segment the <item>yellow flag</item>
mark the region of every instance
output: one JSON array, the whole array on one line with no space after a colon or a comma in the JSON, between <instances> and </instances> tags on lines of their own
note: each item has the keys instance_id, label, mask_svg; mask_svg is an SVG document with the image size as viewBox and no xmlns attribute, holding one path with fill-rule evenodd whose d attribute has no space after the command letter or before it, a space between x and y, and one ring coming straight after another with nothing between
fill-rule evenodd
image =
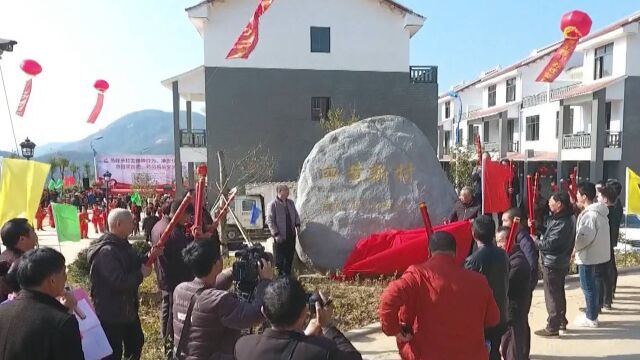
<instances>
[{"instance_id":1,"label":"yellow flag","mask_svg":"<svg viewBox=\"0 0 640 360\"><path fill-rule=\"evenodd\" d=\"M627 186L626 193L626 198L627 214L633 214L640 215L640 176L639 176L629 168L627 166L626 171L626 182Z\"/></svg>"},{"instance_id":2,"label":"yellow flag","mask_svg":"<svg viewBox=\"0 0 640 360\"><path fill-rule=\"evenodd\" d=\"M44 184L50 168L49 164L26 160L6 158L2 160L2 183L0 189L0 227L9 220L15 218L26 218L32 223L42 195Z\"/></svg>"}]
</instances>

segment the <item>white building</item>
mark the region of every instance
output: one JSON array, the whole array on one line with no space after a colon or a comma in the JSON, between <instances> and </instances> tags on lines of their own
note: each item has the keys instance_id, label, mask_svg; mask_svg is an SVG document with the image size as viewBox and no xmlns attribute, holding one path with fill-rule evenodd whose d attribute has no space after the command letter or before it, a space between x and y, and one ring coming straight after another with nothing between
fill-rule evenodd
<instances>
[{"instance_id":1,"label":"white building","mask_svg":"<svg viewBox=\"0 0 640 360\"><path fill-rule=\"evenodd\" d=\"M435 143L437 138L437 68L432 66L411 66L409 61L410 39L421 29L426 18L391 0L276 0L260 19L258 44L248 59L227 60L226 56L252 15L258 2L254 0L205 0L185 11L202 38L204 50L203 66L161 82L174 93L174 119L180 111L180 100L186 100L188 110L192 101L206 101L206 131L192 135L192 129L181 130L175 121L176 160L180 162L180 156L191 162L207 162L210 171L217 172L217 151L223 150L230 161L244 157L248 150L260 143L264 144L275 158L274 181L296 180L304 160L316 142L324 135L319 121L332 108L341 108L347 113L353 111L361 118L379 115L395 114L409 118ZM210 184L209 189L215 189L215 184Z\"/></svg>"},{"instance_id":2,"label":"white building","mask_svg":"<svg viewBox=\"0 0 640 360\"><path fill-rule=\"evenodd\" d=\"M579 179L594 181L609 178L624 179L625 166L640 170L640 126L640 14L634 14L582 39L564 71L556 81L550 84L535 82L536 78L561 42L535 51L526 58L504 69L497 68L483 73L478 79L458 85L450 92L439 95L439 138L438 155L444 161L448 161L451 147L455 146L455 129L459 127L459 145L473 145L475 134L479 134L485 150L490 152L494 158L505 158L523 162L520 166L521 172L534 173L539 165L558 170L558 179L567 178L570 171L577 166Z\"/></svg>"}]
</instances>

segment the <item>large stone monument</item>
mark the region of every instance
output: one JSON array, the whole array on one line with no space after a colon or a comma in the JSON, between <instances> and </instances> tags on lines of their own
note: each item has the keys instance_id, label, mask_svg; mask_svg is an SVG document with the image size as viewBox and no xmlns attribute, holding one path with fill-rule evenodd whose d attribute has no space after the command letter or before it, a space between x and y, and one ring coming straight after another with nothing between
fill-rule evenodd
<instances>
[{"instance_id":1,"label":"large stone monument","mask_svg":"<svg viewBox=\"0 0 640 360\"><path fill-rule=\"evenodd\" d=\"M401 117L385 116L367 119L329 133L316 144L304 163L297 189L297 205L302 223L297 250L300 257L305 263L319 270L339 270L357 241L373 233L394 229L411 229L423 226L418 206L421 201L425 201L433 224L439 224L448 215L456 199L455 192L426 137L414 123Z\"/></svg>"}]
</instances>

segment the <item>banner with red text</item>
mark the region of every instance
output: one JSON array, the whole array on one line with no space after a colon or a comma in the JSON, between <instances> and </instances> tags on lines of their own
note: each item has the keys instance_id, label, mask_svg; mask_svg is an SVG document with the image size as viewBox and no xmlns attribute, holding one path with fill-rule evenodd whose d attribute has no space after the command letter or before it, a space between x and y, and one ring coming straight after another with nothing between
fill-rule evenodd
<instances>
[{"instance_id":1,"label":"banner with red text","mask_svg":"<svg viewBox=\"0 0 640 360\"><path fill-rule=\"evenodd\" d=\"M579 39L565 39L561 45L553 54L549 62L536 79L537 82L553 82L561 73L574 52L574 51L577 46Z\"/></svg>"},{"instance_id":2,"label":"banner with red text","mask_svg":"<svg viewBox=\"0 0 640 360\"><path fill-rule=\"evenodd\" d=\"M131 184L144 182L157 185L172 184L175 179L175 161L173 155L103 155L96 158L97 173L100 178L107 170L112 174L111 178L117 181L118 184ZM183 174L186 174L186 166L183 165Z\"/></svg>"},{"instance_id":3,"label":"banner with red text","mask_svg":"<svg viewBox=\"0 0 640 360\"><path fill-rule=\"evenodd\" d=\"M226 57L226 59L247 59L258 43L259 35L259 19L267 10L272 4L273 0L260 0L260 2L248 24L245 27Z\"/></svg>"}]
</instances>

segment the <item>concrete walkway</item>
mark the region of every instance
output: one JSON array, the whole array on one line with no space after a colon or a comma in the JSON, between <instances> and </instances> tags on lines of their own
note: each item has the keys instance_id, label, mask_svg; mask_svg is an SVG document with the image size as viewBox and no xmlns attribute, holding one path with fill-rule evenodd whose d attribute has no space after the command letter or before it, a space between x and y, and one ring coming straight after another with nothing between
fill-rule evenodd
<instances>
[{"instance_id":1,"label":"concrete walkway","mask_svg":"<svg viewBox=\"0 0 640 360\"><path fill-rule=\"evenodd\" d=\"M621 275L618 281L618 288L612 311L605 311L600 317L600 329L577 329L570 324L567 334L558 339L547 339L532 335L532 360L568 359L577 360L593 360L597 359L626 360L640 360L640 271L631 274ZM396 348L395 338L386 337L380 332L379 324L374 324L366 328L347 334L357 348L361 351L365 360L384 360L399 359ZM545 326L547 316L543 291L540 287L534 293L533 305L530 314L530 323L533 331ZM584 298L577 281L570 281L567 287L568 318L571 323L579 313L578 307L583 306Z\"/></svg>"}]
</instances>

